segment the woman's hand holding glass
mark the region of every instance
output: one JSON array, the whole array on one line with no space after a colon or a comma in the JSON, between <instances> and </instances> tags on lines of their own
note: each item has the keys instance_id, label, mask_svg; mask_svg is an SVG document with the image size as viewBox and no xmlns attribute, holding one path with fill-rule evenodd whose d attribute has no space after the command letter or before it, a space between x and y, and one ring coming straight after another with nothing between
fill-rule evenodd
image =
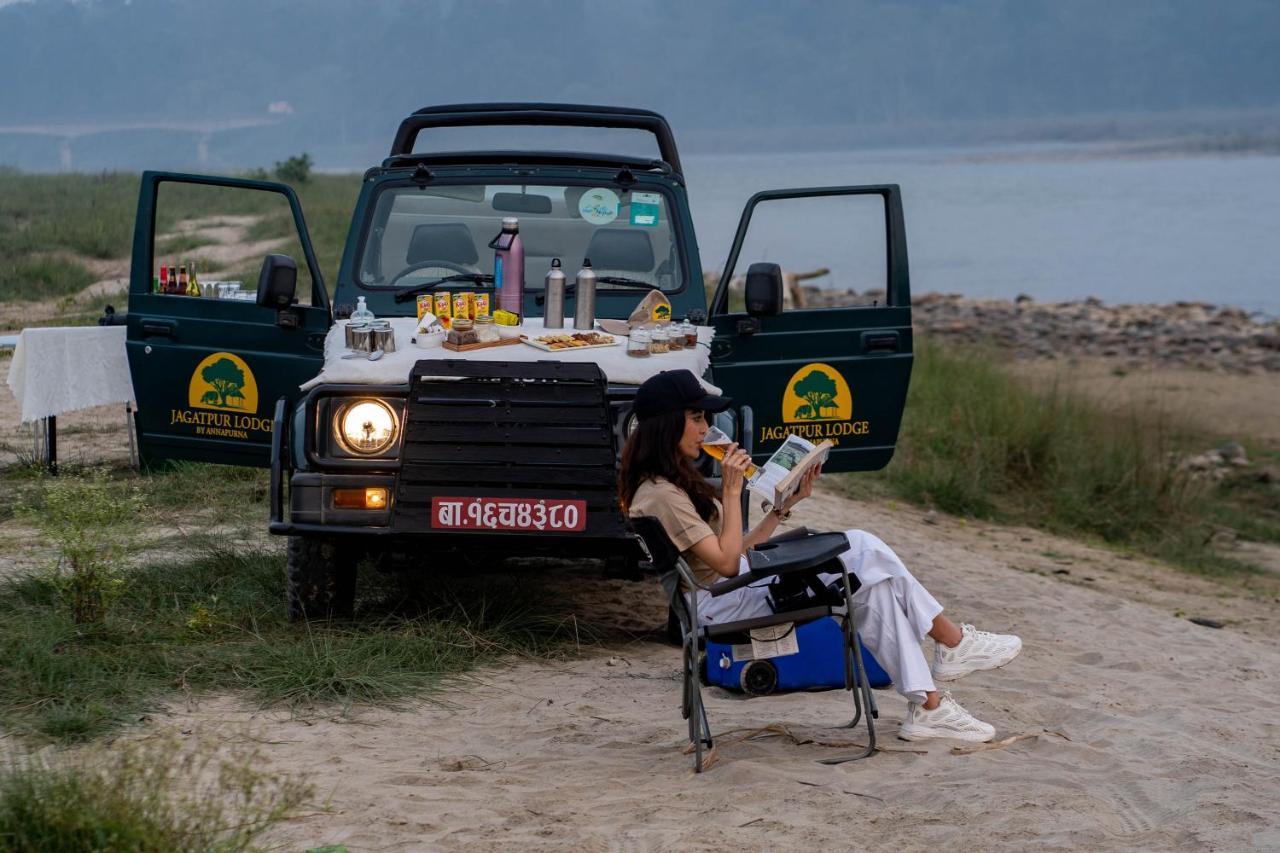
<instances>
[{"instance_id":1,"label":"woman's hand holding glass","mask_svg":"<svg viewBox=\"0 0 1280 853\"><path fill-rule=\"evenodd\" d=\"M730 497L736 497L741 494L745 480L745 473L751 463L750 456L735 443L729 445L720 463L722 484L722 490L726 500Z\"/></svg>"}]
</instances>

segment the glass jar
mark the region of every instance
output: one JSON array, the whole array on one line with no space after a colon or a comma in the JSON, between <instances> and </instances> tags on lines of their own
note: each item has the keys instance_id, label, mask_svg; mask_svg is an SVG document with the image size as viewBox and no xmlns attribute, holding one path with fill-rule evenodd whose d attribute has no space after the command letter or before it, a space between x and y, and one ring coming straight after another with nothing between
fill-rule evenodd
<instances>
[{"instance_id":1,"label":"glass jar","mask_svg":"<svg viewBox=\"0 0 1280 853\"><path fill-rule=\"evenodd\" d=\"M698 341L698 328L687 319L681 323L680 333L683 335L686 348L696 348Z\"/></svg>"},{"instance_id":2,"label":"glass jar","mask_svg":"<svg viewBox=\"0 0 1280 853\"><path fill-rule=\"evenodd\" d=\"M473 321L474 329L478 342L483 343L492 343L498 341L500 337L494 318L490 315L478 315Z\"/></svg>"},{"instance_id":3,"label":"glass jar","mask_svg":"<svg viewBox=\"0 0 1280 853\"><path fill-rule=\"evenodd\" d=\"M668 346L670 351L675 351L684 349L685 343L685 339L679 322L673 322L669 324L664 324L668 340Z\"/></svg>"},{"instance_id":4,"label":"glass jar","mask_svg":"<svg viewBox=\"0 0 1280 853\"><path fill-rule=\"evenodd\" d=\"M479 343L479 340L472 320L464 317L454 318L446 339L448 343L457 346Z\"/></svg>"},{"instance_id":5,"label":"glass jar","mask_svg":"<svg viewBox=\"0 0 1280 853\"><path fill-rule=\"evenodd\" d=\"M636 328L632 330L628 339L626 349L626 354L631 357L646 358L650 356L651 336L649 330Z\"/></svg>"},{"instance_id":6,"label":"glass jar","mask_svg":"<svg viewBox=\"0 0 1280 853\"><path fill-rule=\"evenodd\" d=\"M664 354L669 352L669 336L665 326L660 325L652 329L649 350L651 354Z\"/></svg>"}]
</instances>

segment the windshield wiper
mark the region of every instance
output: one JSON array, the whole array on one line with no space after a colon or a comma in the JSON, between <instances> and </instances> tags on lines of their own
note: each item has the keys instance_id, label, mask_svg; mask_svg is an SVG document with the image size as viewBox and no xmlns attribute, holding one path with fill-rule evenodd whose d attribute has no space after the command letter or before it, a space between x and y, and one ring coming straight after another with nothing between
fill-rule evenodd
<instances>
[{"instance_id":1,"label":"windshield wiper","mask_svg":"<svg viewBox=\"0 0 1280 853\"><path fill-rule=\"evenodd\" d=\"M452 282L470 281L476 284L487 282L493 282L493 276L489 274L477 273L457 273L406 288L397 292L394 297L395 302L405 302L419 294L433 290L439 285Z\"/></svg>"},{"instance_id":2,"label":"windshield wiper","mask_svg":"<svg viewBox=\"0 0 1280 853\"><path fill-rule=\"evenodd\" d=\"M597 276L597 282L607 284L638 289L659 290L662 288L658 285L650 282L628 277L616 276Z\"/></svg>"},{"instance_id":3,"label":"windshield wiper","mask_svg":"<svg viewBox=\"0 0 1280 853\"><path fill-rule=\"evenodd\" d=\"M597 276L597 282L617 286L624 289L662 290L661 286L641 280L627 277L613 276ZM576 283L571 283L565 286L565 296L571 295L576 292ZM535 298L535 304L542 305L545 301L545 296L540 290ZM617 291L606 289L597 292L606 294Z\"/></svg>"}]
</instances>

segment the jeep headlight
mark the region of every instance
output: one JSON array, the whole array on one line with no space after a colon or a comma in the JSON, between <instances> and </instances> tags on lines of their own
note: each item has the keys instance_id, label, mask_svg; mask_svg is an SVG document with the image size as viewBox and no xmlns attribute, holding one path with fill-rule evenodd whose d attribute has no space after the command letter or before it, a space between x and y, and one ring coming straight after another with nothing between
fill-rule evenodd
<instances>
[{"instance_id":1,"label":"jeep headlight","mask_svg":"<svg viewBox=\"0 0 1280 853\"><path fill-rule=\"evenodd\" d=\"M369 455L378 454L392 445L396 439L399 427L398 419L393 409L381 400L364 399L348 403L339 408L334 423L337 438L345 449L356 454Z\"/></svg>"}]
</instances>

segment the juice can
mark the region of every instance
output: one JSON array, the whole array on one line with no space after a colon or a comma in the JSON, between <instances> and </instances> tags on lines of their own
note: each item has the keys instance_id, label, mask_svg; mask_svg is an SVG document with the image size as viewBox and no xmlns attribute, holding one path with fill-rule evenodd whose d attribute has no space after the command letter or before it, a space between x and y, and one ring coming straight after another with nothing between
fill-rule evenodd
<instances>
[{"instance_id":1,"label":"juice can","mask_svg":"<svg viewBox=\"0 0 1280 853\"><path fill-rule=\"evenodd\" d=\"M451 296L448 292L439 293L433 294L434 302L434 313L441 318L451 318L453 315L452 311Z\"/></svg>"},{"instance_id":2,"label":"juice can","mask_svg":"<svg viewBox=\"0 0 1280 853\"><path fill-rule=\"evenodd\" d=\"M475 316L491 315L490 296L486 293L476 293L474 295L475 305L474 303Z\"/></svg>"},{"instance_id":3,"label":"juice can","mask_svg":"<svg viewBox=\"0 0 1280 853\"><path fill-rule=\"evenodd\" d=\"M452 294L452 307L453 317L456 319L471 317L467 297L468 294L464 292L460 292Z\"/></svg>"},{"instance_id":4,"label":"juice can","mask_svg":"<svg viewBox=\"0 0 1280 853\"><path fill-rule=\"evenodd\" d=\"M416 300L417 318L419 322L426 313L433 313L433 300L431 294L422 294L417 296Z\"/></svg>"}]
</instances>

